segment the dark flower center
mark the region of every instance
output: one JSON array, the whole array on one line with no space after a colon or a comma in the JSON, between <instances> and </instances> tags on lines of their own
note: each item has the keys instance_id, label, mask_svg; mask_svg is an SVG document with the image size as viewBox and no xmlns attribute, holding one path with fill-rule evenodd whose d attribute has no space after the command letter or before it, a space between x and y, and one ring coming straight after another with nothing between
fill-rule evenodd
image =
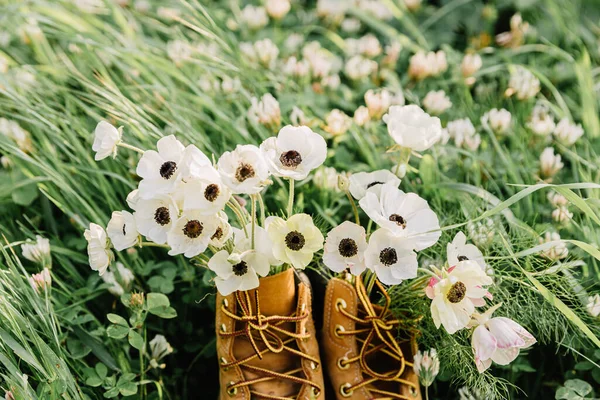
<instances>
[{"instance_id":1,"label":"dark flower center","mask_svg":"<svg viewBox=\"0 0 600 400\"><path fill-rule=\"evenodd\" d=\"M204 192L204 196L207 201L213 202L217 199L220 193L220 187L216 184L211 184L206 187L206 188Z\"/></svg>"},{"instance_id":2,"label":"dark flower center","mask_svg":"<svg viewBox=\"0 0 600 400\"><path fill-rule=\"evenodd\" d=\"M358 251L358 247L355 241L355 240L349 238L345 238L340 241L338 248L339 253L344 257L348 257L346 258L352 257L356 255Z\"/></svg>"},{"instance_id":3,"label":"dark flower center","mask_svg":"<svg viewBox=\"0 0 600 400\"><path fill-rule=\"evenodd\" d=\"M160 170L160 175L165 179L170 179L173 175L175 172L177 168L177 164L175 162L171 161L166 161L161 165Z\"/></svg>"},{"instance_id":4,"label":"dark flower center","mask_svg":"<svg viewBox=\"0 0 600 400\"><path fill-rule=\"evenodd\" d=\"M458 261L462 261L469 260L469 258L467 256L461 255L457 257Z\"/></svg>"},{"instance_id":5,"label":"dark flower center","mask_svg":"<svg viewBox=\"0 0 600 400\"><path fill-rule=\"evenodd\" d=\"M304 247L305 243L305 239L303 235L299 232L297 231L292 231L287 234L285 238L285 242L288 248L295 251L301 250Z\"/></svg>"},{"instance_id":6,"label":"dark flower center","mask_svg":"<svg viewBox=\"0 0 600 400\"><path fill-rule=\"evenodd\" d=\"M369 189L374 186L379 185L384 183L379 181L375 181L370 183L366 186L366 189Z\"/></svg>"},{"instance_id":7,"label":"dark flower center","mask_svg":"<svg viewBox=\"0 0 600 400\"><path fill-rule=\"evenodd\" d=\"M155 222L160 225L163 226L169 224L171 220L170 221L170 216L168 208L163 206L156 209L154 217Z\"/></svg>"},{"instance_id":8,"label":"dark flower center","mask_svg":"<svg viewBox=\"0 0 600 400\"><path fill-rule=\"evenodd\" d=\"M246 262L245 261L241 261L241 262L232 266L233 273L237 276L242 276L248 272L248 266Z\"/></svg>"},{"instance_id":9,"label":"dark flower center","mask_svg":"<svg viewBox=\"0 0 600 400\"><path fill-rule=\"evenodd\" d=\"M186 223L186 224L183 229L183 233L188 237L194 239L199 237L202 233L203 229L203 225L197 220L191 220Z\"/></svg>"},{"instance_id":10,"label":"dark flower center","mask_svg":"<svg viewBox=\"0 0 600 400\"><path fill-rule=\"evenodd\" d=\"M252 165L245 163L241 163L238 167L236 171L235 177L239 182L243 182L246 180L255 176L255 171Z\"/></svg>"},{"instance_id":11,"label":"dark flower center","mask_svg":"<svg viewBox=\"0 0 600 400\"><path fill-rule=\"evenodd\" d=\"M123 224L122 231L122 232L125 237L126 233L126 224Z\"/></svg>"},{"instance_id":12,"label":"dark flower center","mask_svg":"<svg viewBox=\"0 0 600 400\"><path fill-rule=\"evenodd\" d=\"M299 165L301 164L302 160L301 154L298 152L294 150L289 150L288 152L282 153L280 157L280 161L284 167L289 168L295 168Z\"/></svg>"},{"instance_id":13,"label":"dark flower center","mask_svg":"<svg viewBox=\"0 0 600 400\"><path fill-rule=\"evenodd\" d=\"M211 240L220 240L223 236L223 231L221 227L218 227L213 235L212 234Z\"/></svg>"},{"instance_id":14,"label":"dark flower center","mask_svg":"<svg viewBox=\"0 0 600 400\"><path fill-rule=\"evenodd\" d=\"M389 266L395 264L398 260L396 250L393 248L389 247L382 250L381 250L379 258L381 263L386 266Z\"/></svg>"},{"instance_id":15,"label":"dark flower center","mask_svg":"<svg viewBox=\"0 0 600 400\"><path fill-rule=\"evenodd\" d=\"M455 282L450 289L447 294L447 298L449 302L454 303L458 303L464 299L465 298L467 289L464 283L460 282Z\"/></svg>"},{"instance_id":16,"label":"dark flower center","mask_svg":"<svg viewBox=\"0 0 600 400\"><path fill-rule=\"evenodd\" d=\"M391 214L389 218L390 221L394 222L403 229L407 228L406 227L406 220L401 216L397 214Z\"/></svg>"}]
</instances>

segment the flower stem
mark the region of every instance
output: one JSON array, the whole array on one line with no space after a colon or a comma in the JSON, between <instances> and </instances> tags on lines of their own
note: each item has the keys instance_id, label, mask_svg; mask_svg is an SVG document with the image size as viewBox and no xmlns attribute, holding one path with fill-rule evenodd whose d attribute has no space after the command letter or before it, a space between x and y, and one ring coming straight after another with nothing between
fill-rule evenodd
<instances>
[{"instance_id":1,"label":"flower stem","mask_svg":"<svg viewBox=\"0 0 600 400\"><path fill-rule=\"evenodd\" d=\"M260 212L260 224L264 229L265 215L265 207L263 199L260 193L257 194L259 204Z\"/></svg>"},{"instance_id":2,"label":"flower stem","mask_svg":"<svg viewBox=\"0 0 600 400\"><path fill-rule=\"evenodd\" d=\"M132 150L142 154L144 153L144 150L143 150L139 148L121 141L121 142L118 143L118 146Z\"/></svg>"},{"instance_id":3,"label":"flower stem","mask_svg":"<svg viewBox=\"0 0 600 400\"><path fill-rule=\"evenodd\" d=\"M254 195L249 196L251 197L251 222L252 220L251 227L251 249L254 250L255 248L255 238L256 216L256 195L252 194Z\"/></svg>"},{"instance_id":4,"label":"flower stem","mask_svg":"<svg viewBox=\"0 0 600 400\"><path fill-rule=\"evenodd\" d=\"M353 212L356 224L359 225L360 225L360 220L358 210L355 202L351 195L348 191L345 191L346 195L351 205Z\"/></svg>"},{"instance_id":5,"label":"flower stem","mask_svg":"<svg viewBox=\"0 0 600 400\"><path fill-rule=\"evenodd\" d=\"M428 387L429 389L428 385L425 389L425 399L428 400L429 400L428 391Z\"/></svg>"},{"instance_id":6,"label":"flower stem","mask_svg":"<svg viewBox=\"0 0 600 400\"><path fill-rule=\"evenodd\" d=\"M289 196L288 201L287 212L288 220L291 216L293 211L294 195L294 189L295 191L294 184L295 182L293 178L289 178Z\"/></svg>"},{"instance_id":7,"label":"flower stem","mask_svg":"<svg viewBox=\"0 0 600 400\"><path fill-rule=\"evenodd\" d=\"M242 214L239 209L239 206L236 201L232 200L230 200L227 204L227 205L233 212L238 220L239 223L242 227L244 231L246 237L248 237L248 233L246 229L246 222L245 218Z\"/></svg>"}]
</instances>

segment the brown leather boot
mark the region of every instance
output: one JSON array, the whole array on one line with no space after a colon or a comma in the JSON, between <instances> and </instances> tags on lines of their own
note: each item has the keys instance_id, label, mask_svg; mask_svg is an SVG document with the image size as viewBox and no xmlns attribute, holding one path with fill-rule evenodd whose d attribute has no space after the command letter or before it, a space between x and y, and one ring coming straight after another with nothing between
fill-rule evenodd
<instances>
[{"instance_id":1,"label":"brown leather boot","mask_svg":"<svg viewBox=\"0 0 600 400\"><path fill-rule=\"evenodd\" d=\"M312 314L312 298L310 282L303 273L296 272L291 268L281 273L260 279L259 289L245 292L237 292L227 296L217 295L216 327L217 333L217 351L220 362L220 400L263 399L288 400L324 400L323 376L318 344Z\"/></svg>"},{"instance_id":2,"label":"brown leather boot","mask_svg":"<svg viewBox=\"0 0 600 400\"><path fill-rule=\"evenodd\" d=\"M337 400L405 399L410 400L421 400L418 378L413 370L413 354L417 351L415 337L397 340L399 320L393 320L389 310L390 300L384 287L376 280L377 287L385 299L385 306L373 305L360 278L354 278L355 284L342 279L332 278L326 288L323 330L322 335L323 356L328 375L335 391Z\"/></svg>"}]
</instances>

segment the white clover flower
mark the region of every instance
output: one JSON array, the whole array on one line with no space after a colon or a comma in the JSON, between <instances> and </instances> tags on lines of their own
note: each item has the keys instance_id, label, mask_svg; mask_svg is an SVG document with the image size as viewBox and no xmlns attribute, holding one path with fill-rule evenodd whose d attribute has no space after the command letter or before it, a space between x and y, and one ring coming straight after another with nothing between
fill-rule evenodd
<instances>
[{"instance_id":1,"label":"white clover flower","mask_svg":"<svg viewBox=\"0 0 600 400\"><path fill-rule=\"evenodd\" d=\"M314 175L312 179L316 187L326 190L339 191L338 183L340 175L335 168L331 167L321 167L316 170Z\"/></svg>"},{"instance_id":2,"label":"white clover flower","mask_svg":"<svg viewBox=\"0 0 600 400\"><path fill-rule=\"evenodd\" d=\"M476 54L465 54L461 63L461 72L464 78L468 78L473 76L482 66L482 60L480 55L475 53Z\"/></svg>"},{"instance_id":3,"label":"white clover flower","mask_svg":"<svg viewBox=\"0 0 600 400\"><path fill-rule=\"evenodd\" d=\"M236 194L257 194L267 185L270 174L268 165L261 150L257 147L253 145L237 145L236 149L231 152L224 152L219 159L218 164L218 169L224 184L228 186L231 191Z\"/></svg>"},{"instance_id":4,"label":"white clover flower","mask_svg":"<svg viewBox=\"0 0 600 400\"><path fill-rule=\"evenodd\" d=\"M334 136L342 135L348 131L352 125L352 119L342 111L338 109L334 109L327 114L325 119L326 125L324 128L324 130Z\"/></svg>"},{"instance_id":5,"label":"white clover flower","mask_svg":"<svg viewBox=\"0 0 600 400\"><path fill-rule=\"evenodd\" d=\"M317 0L316 8L317 14L320 17L325 18L334 23L338 23L344 19L344 15L350 6L350 2L341 2L338 0Z\"/></svg>"},{"instance_id":6,"label":"white clover flower","mask_svg":"<svg viewBox=\"0 0 600 400\"><path fill-rule=\"evenodd\" d=\"M370 117L374 119L379 119L387 112L391 106L402 106L405 102L402 92L393 93L390 90L384 89L377 91L370 89L364 94L364 100L369 112Z\"/></svg>"},{"instance_id":7,"label":"white clover flower","mask_svg":"<svg viewBox=\"0 0 600 400\"><path fill-rule=\"evenodd\" d=\"M305 37L302 35L298 33L291 33L287 38L284 43L284 47L291 52L296 52L299 48L305 41Z\"/></svg>"},{"instance_id":8,"label":"white clover flower","mask_svg":"<svg viewBox=\"0 0 600 400\"><path fill-rule=\"evenodd\" d=\"M51 253L49 240L38 235L37 234L35 242L29 240L25 243L21 245L23 257L31 261L39 264L43 266L51 266Z\"/></svg>"},{"instance_id":9,"label":"white clover flower","mask_svg":"<svg viewBox=\"0 0 600 400\"><path fill-rule=\"evenodd\" d=\"M518 100L525 100L533 97L541 90L540 82L528 69L518 66L511 71L510 78L507 91L507 95L516 94Z\"/></svg>"},{"instance_id":10,"label":"white clover flower","mask_svg":"<svg viewBox=\"0 0 600 400\"><path fill-rule=\"evenodd\" d=\"M251 102L251 106L248 112L248 118L256 123L259 123L271 129L277 129L281 123L281 113L279 103L270 93L266 93L259 101L257 97L252 97Z\"/></svg>"},{"instance_id":11,"label":"white clover flower","mask_svg":"<svg viewBox=\"0 0 600 400\"><path fill-rule=\"evenodd\" d=\"M566 258L568 254L568 248L564 242L560 242L561 238L557 232L546 232L543 238L541 236L539 239L540 244L548 243L557 241L552 246L542 251L541 255L546 258L553 261L557 261Z\"/></svg>"},{"instance_id":12,"label":"white clover flower","mask_svg":"<svg viewBox=\"0 0 600 400\"><path fill-rule=\"evenodd\" d=\"M408 74L411 79L418 80L424 79L428 77L437 76L441 74L447 70L448 67L445 52L441 50L437 52L429 52L427 53L420 51L415 54L410 58Z\"/></svg>"},{"instance_id":13,"label":"white clover flower","mask_svg":"<svg viewBox=\"0 0 600 400\"><path fill-rule=\"evenodd\" d=\"M177 65L179 65L182 63L191 59L193 51L193 49L191 45L185 41L181 40L174 40L168 42L166 48L168 57Z\"/></svg>"},{"instance_id":14,"label":"white clover flower","mask_svg":"<svg viewBox=\"0 0 600 400\"><path fill-rule=\"evenodd\" d=\"M34 274L28 279L30 284L34 290L38 293L42 292L51 287L52 280L49 268L44 268L41 273Z\"/></svg>"},{"instance_id":15,"label":"white clover flower","mask_svg":"<svg viewBox=\"0 0 600 400\"><path fill-rule=\"evenodd\" d=\"M586 306L587 311L594 317L598 317L600 314L600 295L598 294L593 295L595 296L590 296L588 299L588 303Z\"/></svg>"},{"instance_id":16,"label":"white clover flower","mask_svg":"<svg viewBox=\"0 0 600 400\"><path fill-rule=\"evenodd\" d=\"M100 226L94 223L90 223L89 228L84 231L84 236L88 243L87 248L89 262L91 269L98 272L101 277L106 271L109 265L114 258L112 251L108 248L110 243L107 237L105 230Z\"/></svg>"},{"instance_id":17,"label":"white clover flower","mask_svg":"<svg viewBox=\"0 0 600 400\"><path fill-rule=\"evenodd\" d=\"M307 125L308 121L308 120L303 111L299 107L295 106L294 106L291 113L290 112L290 117L289 117L292 124L292 125L296 126Z\"/></svg>"},{"instance_id":18,"label":"white clover flower","mask_svg":"<svg viewBox=\"0 0 600 400\"><path fill-rule=\"evenodd\" d=\"M359 10L364 11L371 14L376 18L380 20L388 20L392 18L392 13L390 9L380 0L358 0L356 4Z\"/></svg>"},{"instance_id":19,"label":"white clover flower","mask_svg":"<svg viewBox=\"0 0 600 400\"><path fill-rule=\"evenodd\" d=\"M331 230L328 234L324 246L323 263L334 272L342 272L348 268L352 274L358 276L367 268L364 261L364 253L367 248L366 233L363 227L349 221L345 221Z\"/></svg>"},{"instance_id":20,"label":"white clover flower","mask_svg":"<svg viewBox=\"0 0 600 400\"><path fill-rule=\"evenodd\" d=\"M191 210L196 210L205 215L213 215L224 209L231 196L231 191L223 182L219 173L215 168L210 165L205 165L192 172L183 187L183 207L184 211Z\"/></svg>"},{"instance_id":21,"label":"white clover flower","mask_svg":"<svg viewBox=\"0 0 600 400\"><path fill-rule=\"evenodd\" d=\"M341 60L336 56L327 50L322 48L319 42L313 41L303 46L302 53L303 59L307 60L310 64L313 78L324 78L335 74L341 66Z\"/></svg>"},{"instance_id":22,"label":"white clover flower","mask_svg":"<svg viewBox=\"0 0 600 400\"><path fill-rule=\"evenodd\" d=\"M449 122L446 129L450 137L454 138L455 144L458 147L463 147L473 151L477 150L481 142L481 138L479 134L476 134L476 130L469 118L460 119Z\"/></svg>"},{"instance_id":23,"label":"white clover flower","mask_svg":"<svg viewBox=\"0 0 600 400\"><path fill-rule=\"evenodd\" d=\"M290 11L291 7L290 0L266 0L265 6L268 14L272 18L276 20L282 19Z\"/></svg>"},{"instance_id":24,"label":"white clover flower","mask_svg":"<svg viewBox=\"0 0 600 400\"><path fill-rule=\"evenodd\" d=\"M559 207L552 211L552 217L555 222L565 224L569 222L572 218L574 214L570 212L567 207Z\"/></svg>"},{"instance_id":25,"label":"white clover flower","mask_svg":"<svg viewBox=\"0 0 600 400\"><path fill-rule=\"evenodd\" d=\"M414 356L413 370L419 378L419 380L423 386L427 387L431 386L439 372L440 364L436 350L432 348L430 350L422 352L419 350Z\"/></svg>"},{"instance_id":26,"label":"white clover flower","mask_svg":"<svg viewBox=\"0 0 600 400\"><path fill-rule=\"evenodd\" d=\"M254 249L252 249L252 224L248 223L244 229L232 228L234 237L234 247L236 252L242 253L247 251L254 250L266 259L268 265L277 266L281 265L283 262L275 257L273 250L274 246L266 229L257 225L254 228Z\"/></svg>"},{"instance_id":27,"label":"white clover flower","mask_svg":"<svg viewBox=\"0 0 600 400\"><path fill-rule=\"evenodd\" d=\"M546 178L552 178L562 169L564 165L561 160L561 156L558 154L555 155L553 147L548 147L543 150L540 156L540 171L542 176Z\"/></svg>"},{"instance_id":28,"label":"white clover flower","mask_svg":"<svg viewBox=\"0 0 600 400\"><path fill-rule=\"evenodd\" d=\"M366 267L374 271L378 279L383 283L389 285L401 284L403 280L415 278L417 274L418 263L416 254L413 249L413 243L405 238L396 235L390 231L383 229L379 229L370 236L367 248L364 255Z\"/></svg>"},{"instance_id":29,"label":"white clover flower","mask_svg":"<svg viewBox=\"0 0 600 400\"><path fill-rule=\"evenodd\" d=\"M395 181L381 185L379 194L372 190L368 190L365 196L359 201L359 205L371 219L381 227L390 231L410 243L410 248L419 251L425 249L435 244L441 235L438 217L430 208L426 200L413 193L405 193L397 188Z\"/></svg>"},{"instance_id":30,"label":"white clover flower","mask_svg":"<svg viewBox=\"0 0 600 400\"><path fill-rule=\"evenodd\" d=\"M390 107L387 114L383 115L383 120L387 125L388 131L390 135L398 145L417 151L423 151L428 149L441 139L442 132L441 123L438 117L432 117L416 105L400 106L396 105Z\"/></svg>"},{"instance_id":31,"label":"white clover flower","mask_svg":"<svg viewBox=\"0 0 600 400\"><path fill-rule=\"evenodd\" d=\"M22 128L16 121L8 120L4 118L0 118L0 134L3 134L16 143L20 150L27 153L31 152L33 148L31 138L29 132Z\"/></svg>"},{"instance_id":32,"label":"white clover flower","mask_svg":"<svg viewBox=\"0 0 600 400\"><path fill-rule=\"evenodd\" d=\"M511 113L507 110L503 108L499 110L495 108L484 114L481 118L481 122L483 126L489 129L493 132L500 135L504 134L508 132L510 128L512 118Z\"/></svg>"},{"instance_id":33,"label":"white clover flower","mask_svg":"<svg viewBox=\"0 0 600 400\"><path fill-rule=\"evenodd\" d=\"M304 269L313 259L314 253L322 249L324 240L323 236L319 229L315 226L310 216L306 214L294 214L286 221L279 217L269 217L265 223L267 232L274 246L273 251L275 258L293 266L295 269Z\"/></svg>"},{"instance_id":34,"label":"white clover flower","mask_svg":"<svg viewBox=\"0 0 600 400\"><path fill-rule=\"evenodd\" d=\"M340 78L338 74L332 74L334 75L327 76L322 78L321 83L324 87L332 89L334 89L338 88L341 83L341 82Z\"/></svg>"},{"instance_id":35,"label":"white clover flower","mask_svg":"<svg viewBox=\"0 0 600 400\"><path fill-rule=\"evenodd\" d=\"M139 237L134 216L130 213L126 211L114 211L108 224L106 230L109 237L115 250L120 251L133 246L138 242Z\"/></svg>"},{"instance_id":36,"label":"white clover flower","mask_svg":"<svg viewBox=\"0 0 600 400\"><path fill-rule=\"evenodd\" d=\"M154 368L159 368L163 369L167 366L164 364L159 364L158 362L165 357L173 352L174 350L163 335L156 335L149 343L151 351L151 358L150 365Z\"/></svg>"},{"instance_id":37,"label":"white clover flower","mask_svg":"<svg viewBox=\"0 0 600 400\"><path fill-rule=\"evenodd\" d=\"M552 191L548 193L547 198L551 205L555 207L564 207L568 205L569 201L562 195L561 194L554 191Z\"/></svg>"},{"instance_id":38,"label":"white clover flower","mask_svg":"<svg viewBox=\"0 0 600 400\"><path fill-rule=\"evenodd\" d=\"M103 282L110 286L106 289L115 296L119 297L125 293L123 286L119 283L116 276L114 272L108 271L101 276ZM119 262L116 262L117 268L121 268L125 271L129 271L127 273L131 275L133 281L133 274Z\"/></svg>"},{"instance_id":39,"label":"white clover flower","mask_svg":"<svg viewBox=\"0 0 600 400\"><path fill-rule=\"evenodd\" d=\"M552 115L549 111L547 107L542 104L537 104L534 108L528 122L527 123L527 127L532 130L535 135L545 137L549 136L554 131L555 127L554 117Z\"/></svg>"},{"instance_id":40,"label":"white clover flower","mask_svg":"<svg viewBox=\"0 0 600 400\"><path fill-rule=\"evenodd\" d=\"M468 325L476 307L485 305L484 297L491 297L485 286L491 285L493 281L486 274L477 262L470 260L463 260L447 270L442 271L442 276L432 277L426 290L426 295L433 300L431 304L431 312L434 323L438 329L442 324L448 333L453 334Z\"/></svg>"},{"instance_id":41,"label":"white clover flower","mask_svg":"<svg viewBox=\"0 0 600 400\"><path fill-rule=\"evenodd\" d=\"M264 7L260 6L246 5L241 12L241 19L250 29L254 30L258 30L262 28L267 25L269 20L267 15L267 11Z\"/></svg>"},{"instance_id":42,"label":"white clover flower","mask_svg":"<svg viewBox=\"0 0 600 400\"><path fill-rule=\"evenodd\" d=\"M475 363L479 372L482 373L490 367L493 360L496 364L503 365L507 365L517 358L521 349L527 348L536 343L536 339L526 330L520 325L511 319L503 317L491 317L492 314L501 304L492 307L482 314L474 313L471 325L476 327L472 336L472 346L475 357Z\"/></svg>"},{"instance_id":43,"label":"white clover flower","mask_svg":"<svg viewBox=\"0 0 600 400\"><path fill-rule=\"evenodd\" d=\"M443 90L433 91L428 92L422 102L425 109L429 113L433 115L439 115L450 108L451 108L452 104L449 98Z\"/></svg>"},{"instance_id":44,"label":"white clover flower","mask_svg":"<svg viewBox=\"0 0 600 400\"><path fill-rule=\"evenodd\" d=\"M344 41L346 46L345 50L347 54L352 55L362 55L369 58L373 58L377 56L382 53L382 48L380 43L376 36L372 34L368 34L358 39L349 38Z\"/></svg>"},{"instance_id":45,"label":"white clover flower","mask_svg":"<svg viewBox=\"0 0 600 400\"><path fill-rule=\"evenodd\" d=\"M487 248L493 241L495 235L494 228L494 223L491 218L487 218L481 221L473 222L469 221L467 224L467 229L469 236L478 248Z\"/></svg>"},{"instance_id":46,"label":"white clover flower","mask_svg":"<svg viewBox=\"0 0 600 400\"><path fill-rule=\"evenodd\" d=\"M529 29L529 24L523 21L520 13L516 13L511 17L510 24L510 31L501 33L496 36L496 41L500 46L510 48L516 48L522 45L526 34Z\"/></svg>"},{"instance_id":47,"label":"white clover flower","mask_svg":"<svg viewBox=\"0 0 600 400\"><path fill-rule=\"evenodd\" d=\"M556 127L553 133L555 138L562 143L568 146L573 145L584 133L582 126L579 124L576 125L570 122L567 118L562 118L556 126Z\"/></svg>"},{"instance_id":48,"label":"white clover flower","mask_svg":"<svg viewBox=\"0 0 600 400\"><path fill-rule=\"evenodd\" d=\"M378 196L380 195L383 185L388 183L397 188L400 184L401 180L389 170L379 170L371 172L361 172L353 174L349 177L349 191L356 200L360 200L365 197L368 191L374 192Z\"/></svg>"},{"instance_id":49,"label":"white clover flower","mask_svg":"<svg viewBox=\"0 0 600 400\"><path fill-rule=\"evenodd\" d=\"M265 38L254 43L252 47L254 51L254 60L259 63L264 67L269 69L273 69L275 67L277 58L279 54L279 50L275 44L269 39Z\"/></svg>"},{"instance_id":50,"label":"white clover flower","mask_svg":"<svg viewBox=\"0 0 600 400\"><path fill-rule=\"evenodd\" d=\"M359 55L351 57L345 64L344 72L347 77L352 80L361 80L369 76L377 71L378 65L376 61L370 60Z\"/></svg>"},{"instance_id":51,"label":"white clover flower","mask_svg":"<svg viewBox=\"0 0 600 400\"><path fill-rule=\"evenodd\" d=\"M341 28L343 32L350 33L355 33L359 31L361 27L361 25L360 20L359 20L355 18L346 18L342 21L341 26Z\"/></svg>"},{"instance_id":52,"label":"white clover flower","mask_svg":"<svg viewBox=\"0 0 600 400\"><path fill-rule=\"evenodd\" d=\"M269 166L271 173L276 176L299 180L305 179L312 170L322 165L327 156L327 146L323 137L316 133L306 126L295 127L288 125L280 130L278 136L269 138L262 143L260 147Z\"/></svg>"},{"instance_id":53,"label":"white clover flower","mask_svg":"<svg viewBox=\"0 0 600 400\"><path fill-rule=\"evenodd\" d=\"M403 46L397 42L393 42L390 44L385 46L385 55L381 63L385 66L391 67L395 67L401 51Z\"/></svg>"},{"instance_id":54,"label":"white clover flower","mask_svg":"<svg viewBox=\"0 0 600 400\"><path fill-rule=\"evenodd\" d=\"M164 244L167 240L167 234L170 230L179 213L178 207L175 202L170 196L163 195L150 199L139 199L133 208L135 210L134 215L136 225L139 232L150 240L158 244Z\"/></svg>"},{"instance_id":55,"label":"white clover flower","mask_svg":"<svg viewBox=\"0 0 600 400\"><path fill-rule=\"evenodd\" d=\"M215 215L203 215L200 211L194 210L184 211L178 219L174 221L170 230L167 234L167 243L171 248L168 253L170 255L184 254L185 257L190 258L194 257L204 252L208 246L219 225L219 218Z\"/></svg>"},{"instance_id":56,"label":"white clover flower","mask_svg":"<svg viewBox=\"0 0 600 400\"><path fill-rule=\"evenodd\" d=\"M184 156L185 147L173 135L169 135L160 139L157 143L157 147L158 151L152 150L145 151L137 164L136 173L143 179L139 184L139 196L146 199L159 195L172 193L180 182L182 177L181 174Z\"/></svg>"},{"instance_id":57,"label":"white clover flower","mask_svg":"<svg viewBox=\"0 0 600 400\"><path fill-rule=\"evenodd\" d=\"M230 94L239 92L242 86L241 82L239 78L239 77L232 78L228 76L226 76L222 78L221 85L221 90L225 93Z\"/></svg>"},{"instance_id":58,"label":"white clover flower","mask_svg":"<svg viewBox=\"0 0 600 400\"><path fill-rule=\"evenodd\" d=\"M455 236L452 242L447 244L447 257L448 265L451 267L462 261L469 260L475 261L484 271L489 270L482 253L474 244L467 244L465 234L462 232L458 232Z\"/></svg>"},{"instance_id":59,"label":"white clover flower","mask_svg":"<svg viewBox=\"0 0 600 400\"><path fill-rule=\"evenodd\" d=\"M292 56L285 63L283 67L283 72L288 75L296 77L302 77L307 76L310 71L310 63L306 60L297 60L296 57Z\"/></svg>"},{"instance_id":60,"label":"white clover flower","mask_svg":"<svg viewBox=\"0 0 600 400\"><path fill-rule=\"evenodd\" d=\"M369 110L366 106L360 106L355 110L354 114L353 119L357 126L363 126L365 125L370 121L370 117Z\"/></svg>"},{"instance_id":61,"label":"white clover flower","mask_svg":"<svg viewBox=\"0 0 600 400\"><path fill-rule=\"evenodd\" d=\"M216 273L215 283L220 294L226 296L238 290L245 291L259 287L259 280L258 275L265 276L269 274L269 265L265 257L253 250L237 253L230 254L225 250L221 250L210 259L208 265L210 269Z\"/></svg>"}]
</instances>

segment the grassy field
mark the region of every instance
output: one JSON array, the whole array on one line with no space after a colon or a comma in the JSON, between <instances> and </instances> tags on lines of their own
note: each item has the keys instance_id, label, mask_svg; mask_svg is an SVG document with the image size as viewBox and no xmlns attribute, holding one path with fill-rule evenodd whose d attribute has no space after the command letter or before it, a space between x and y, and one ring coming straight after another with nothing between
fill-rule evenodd
<instances>
[{"instance_id":1,"label":"grassy field","mask_svg":"<svg viewBox=\"0 0 600 400\"><path fill-rule=\"evenodd\" d=\"M598 115L600 80L600 5L593 1L525 0L423 0L363 0L348 8L350 2L294 0L288 13L279 20L247 5L261 6L261 1L0 0L0 230L4 244L0 265L0 395L10 391L16 399L96 399L107 398L176 399L217 398L218 376L214 326L214 274L197 260L169 256L163 247L134 247L118 253L111 267L119 283L107 281L90 269L83 232L92 222L106 227L112 211L126 209L126 197L138 184L136 151L121 147L115 159L93 160L94 126L103 119L122 129L124 142L138 149L153 149L158 138L173 134L186 145L193 144L215 159L238 144L259 144L288 124L306 124L328 141L328 159L313 177L296 183L294 210L310 213L323 233L354 216L351 202L337 187L338 175L385 169L402 174L401 190L422 195L439 217L442 235L437 244L419 253L420 268L445 264L447 246L460 230L482 251L494 277L494 302L503 302L502 314L521 323L539 342L510 364L477 373L468 331L451 335L434 325L425 293L426 275L390 288L394 311L404 316L407 328L419 333L419 347L438 349L442 370L428 394L435 399L549 398L584 399L600 397L600 297L600 283L600 122ZM441 118L446 139L418 155L397 150L381 118L391 104L417 104ZM287 207L289 187L277 177L263 198L269 214L280 214ZM33 261L23 256L22 244L38 235L50 240L50 257ZM46 267L51 270L52 285L39 290L28 279ZM511 119L503 125L492 125L491 109L506 109ZM309 268L329 277L318 255ZM426 53L443 51L443 61ZM170 347L156 339L163 334ZM264 95L273 95L276 107Z\"/></svg>"}]
</instances>

